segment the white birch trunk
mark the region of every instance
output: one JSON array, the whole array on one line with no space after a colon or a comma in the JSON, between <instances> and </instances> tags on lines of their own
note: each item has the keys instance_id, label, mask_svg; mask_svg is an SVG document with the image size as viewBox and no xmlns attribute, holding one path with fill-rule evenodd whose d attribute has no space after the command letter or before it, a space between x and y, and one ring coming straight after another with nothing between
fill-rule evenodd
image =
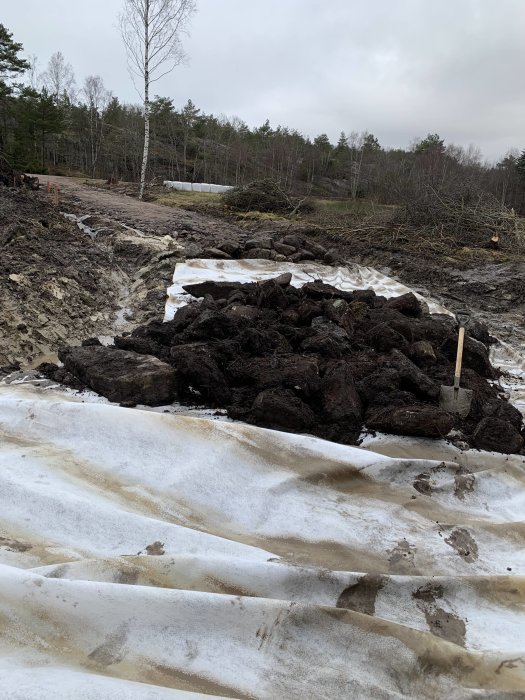
<instances>
[{"instance_id":1,"label":"white birch trunk","mask_svg":"<svg viewBox=\"0 0 525 700\"><path fill-rule=\"evenodd\" d=\"M150 128L150 117L149 113L150 107L148 98L146 99L144 105L144 117L145 121L144 142L144 146L142 163L140 185L139 199L142 199L144 194L146 174L149 152Z\"/></svg>"},{"instance_id":2,"label":"white birch trunk","mask_svg":"<svg viewBox=\"0 0 525 700\"><path fill-rule=\"evenodd\" d=\"M150 114L149 91L150 76L149 73L149 12L150 6L149 0L146 0L145 4L144 23L144 118L145 122L144 141L144 146L141 173L139 199L142 200L144 192L149 152L150 128Z\"/></svg>"}]
</instances>

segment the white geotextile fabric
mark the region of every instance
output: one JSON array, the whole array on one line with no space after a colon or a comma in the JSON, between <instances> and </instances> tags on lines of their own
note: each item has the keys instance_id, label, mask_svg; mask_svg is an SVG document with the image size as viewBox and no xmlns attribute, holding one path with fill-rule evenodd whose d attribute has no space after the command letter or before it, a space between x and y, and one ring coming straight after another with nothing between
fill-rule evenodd
<instances>
[{"instance_id":1,"label":"white geotextile fabric","mask_svg":"<svg viewBox=\"0 0 525 700\"><path fill-rule=\"evenodd\" d=\"M525 458L460 450L442 442L383 436L367 439L361 449L239 424L123 408L68 395L49 388L13 384L0 387L0 697L12 700L137 698L182 699L209 697L282 699L309 698L524 698L525 681ZM205 279L205 261L194 261L191 279Z\"/></svg>"},{"instance_id":2,"label":"white geotextile fabric","mask_svg":"<svg viewBox=\"0 0 525 700\"><path fill-rule=\"evenodd\" d=\"M312 262L293 264L254 259L232 260L194 259L176 265L172 284L168 289L168 298L165 309L165 320L170 320L179 307L186 304L193 298L183 290L182 286L210 280L218 282L225 281L251 282L265 280L287 272L292 272L292 285L298 287L315 280L321 280L345 291L351 291L357 289L373 289L378 293L389 297L401 295L413 290L371 268L355 264L342 267L334 267ZM446 309L433 301L426 300L431 313L449 313ZM418 298L423 299L418 293Z\"/></svg>"}]
</instances>

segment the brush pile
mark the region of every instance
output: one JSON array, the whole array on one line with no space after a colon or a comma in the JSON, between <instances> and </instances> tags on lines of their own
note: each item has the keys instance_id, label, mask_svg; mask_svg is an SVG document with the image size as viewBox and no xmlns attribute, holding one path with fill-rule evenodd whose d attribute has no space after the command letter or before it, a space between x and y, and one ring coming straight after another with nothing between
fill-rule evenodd
<instances>
[{"instance_id":1,"label":"brush pile","mask_svg":"<svg viewBox=\"0 0 525 700\"><path fill-rule=\"evenodd\" d=\"M490 247L490 240L500 243L502 247L521 248L525 243L525 231L522 218L518 216L514 210L507 207L491 194L465 185L453 188L434 188L429 186L414 194L393 217L392 223L414 229L422 233L431 231L437 237L448 238L453 245Z\"/></svg>"},{"instance_id":2,"label":"brush pile","mask_svg":"<svg viewBox=\"0 0 525 700\"><path fill-rule=\"evenodd\" d=\"M313 211L313 203L305 197L301 199L290 195L277 181L270 179L263 179L253 181L243 186L235 187L223 195L223 201L225 205L237 211L254 211L288 215Z\"/></svg>"},{"instance_id":3,"label":"brush pile","mask_svg":"<svg viewBox=\"0 0 525 700\"><path fill-rule=\"evenodd\" d=\"M1 184L7 187L20 187L24 186L32 190L39 190L39 179L36 177L32 177L13 169L5 158L0 155L0 184Z\"/></svg>"}]
</instances>

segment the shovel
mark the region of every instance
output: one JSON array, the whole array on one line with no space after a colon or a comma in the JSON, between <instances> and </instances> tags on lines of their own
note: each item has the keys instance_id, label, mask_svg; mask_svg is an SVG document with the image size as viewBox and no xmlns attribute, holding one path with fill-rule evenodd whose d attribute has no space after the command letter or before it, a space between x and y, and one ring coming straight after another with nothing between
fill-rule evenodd
<instances>
[{"instance_id":1,"label":"shovel","mask_svg":"<svg viewBox=\"0 0 525 700\"><path fill-rule=\"evenodd\" d=\"M440 391L440 407L448 412L456 414L463 418L467 416L470 410L473 395L473 391L468 389L460 388L463 349L465 333L465 326L470 319L470 314L465 311L457 312L457 320L459 325L459 329L457 353L453 386L441 386Z\"/></svg>"}]
</instances>

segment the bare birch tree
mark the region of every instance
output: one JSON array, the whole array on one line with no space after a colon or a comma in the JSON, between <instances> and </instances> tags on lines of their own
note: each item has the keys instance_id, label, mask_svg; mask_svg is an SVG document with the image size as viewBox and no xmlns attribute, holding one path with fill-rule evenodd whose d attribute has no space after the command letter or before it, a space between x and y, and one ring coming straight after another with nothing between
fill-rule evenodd
<instances>
[{"instance_id":1,"label":"bare birch tree","mask_svg":"<svg viewBox=\"0 0 525 700\"><path fill-rule=\"evenodd\" d=\"M111 92L105 89L103 79L97 75L92 75L85 78L82 93L89 110L89 137L91 157L91 176L95 178L95 172L100 148L104 133L104 113L112 97Z\"/></svg>"},{"instance_id":2,"label":"bare birch tree","mask_svg":"<svg viewBox=\"0 0 525 700\"><path fill-rule=\"evenodd\" d=\"M144 116L144 144L140 183L139 198L143 198L148 160L150 133L150 86L181 63L185 56L181 42L181 35L186 29L190 19L196 9L196 0L124 0L124 8L120 18L120 29L127 53L129 70L132 78L137 77L142 81L142 92Z\"/></svg>"},{"instance_id":3,"label":"bare birch tree","mask_svg":"<svg viewBox=\"0 0 525 700\"><path fill-rule=\"evenodd\" d=\"M59 100L66 98L73 102L76 98L75 79L73 69L70 63L66 63L65 59L62 53L59 51L52 55L49 60L47 69L41 74L40 79L47 89L49 93Z\"/></svg>"},{"instance_id":4,"label":"bare birch tree","mask_svg":"<svg viewBox=\"0 0 525 700\"><path fill-rule=\"evenodd\" d=\"M40 76L38 73L38 57L34 54L28 57L28 62L29 66L26 71L26 77L29 83L29 85L33 90L40 91L41 85L42 85Z\"/></svg>"},{"instance_id":5,"label":"bare birch tree","mask_svg":"<svg viewBox=\"0 0 525 700\"><path fill-rule=\"evenodd\" d=\"M350 180L351 186L350 188L352 199L356 201L361 176L361 172L366 132L359 134L355 131L352 131L349 138L349 145L351 153L350 174Z\"/></svg>"}]
</instances>

